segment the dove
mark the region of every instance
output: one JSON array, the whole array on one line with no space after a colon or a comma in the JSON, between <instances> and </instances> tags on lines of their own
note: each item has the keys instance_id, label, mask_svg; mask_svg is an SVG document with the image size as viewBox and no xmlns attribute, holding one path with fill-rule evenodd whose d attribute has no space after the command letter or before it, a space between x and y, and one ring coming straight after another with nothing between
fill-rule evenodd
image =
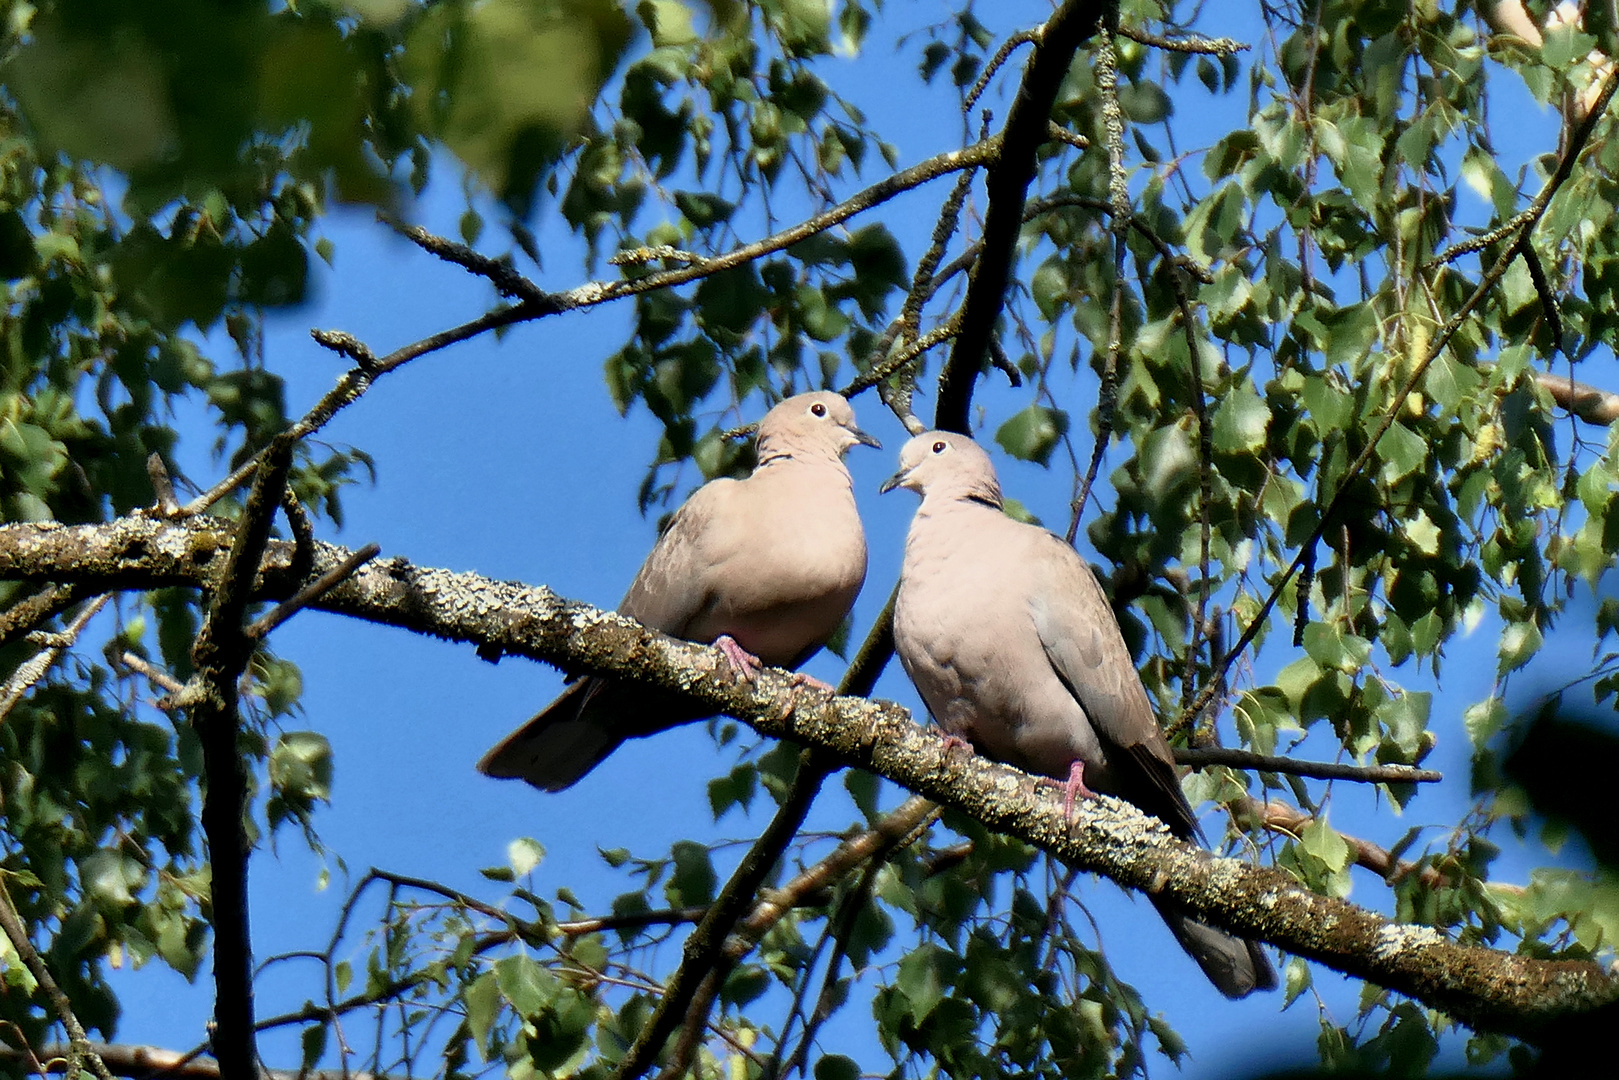
<instances>
[{"instance_id":1,"label":"dove","mask_svg":"<svg viewBox=\"0 0 1619 1080\"><path fill-rule=\"evenodd\" d=\"M880 448L880 442L858 428L850 403L835 392L815 392L789 397L770 410L758 424L756 467L746 479L717 478L697 489L676 513L644 563L617 610L648 627L676 637L721 648L740 677L751 678L761 665L797 668L822 647L844 621L865 580L867 548L843 454L857 443ZM711 714L679 694L624 681L590 676L573 682L554 702L488 752L477 765L489 777L522 779L542 790L558 791L573 785L628 738L646 736Z\"/></svg>"},{"instance_id":2,"label":"dove","mask_svg":"<svg viewBox=\"0 0 1619 1080\"><path fill-rule=\"evenodd\" d=\"M907 537L894 618L895 646L903 666L948 739L964 740L985 757L1064 783L1070 812L1074 795L1112 794L1163 820L1180 839L1202 842L1201 830L1181 789L1173 758L1114 616L1090 567L1064 542L1044 529L1005 516L998 480L988 454L971 439L955 433L929 432L910 438L900 454L900 469L880 490L907 488L923 496ZM1235 998L1276 985L1276 974L1258 945L1201 923L1167 901L1152 900L1182 947L1224 995Z\"/></svg>"}]
</instances>

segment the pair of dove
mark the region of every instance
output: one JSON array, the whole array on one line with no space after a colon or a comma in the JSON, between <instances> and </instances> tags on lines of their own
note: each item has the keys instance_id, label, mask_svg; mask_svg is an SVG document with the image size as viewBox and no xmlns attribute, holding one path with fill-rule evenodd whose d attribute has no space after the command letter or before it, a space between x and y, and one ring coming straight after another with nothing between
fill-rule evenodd
<instances>
[{"instance_id":1,"label":"pair of dove","mask_svg":"<svg viewBox=\"0 0 1619 1080\"><path fill-rule=\"evenodd\" d=\"M1092 788L1122 798L1164 821L1182 840L1202 839L1143 685L1101 588L1088 565L1057 536L1005 516L993 463L973 439L931 431L911 438L883 491L906 487L923 496L907 539L894 620L895 645L903 665L944 732L998 761L1066 783L1069 799ZM865 579L866 546L843 454L856 444L880 445L857 427L850 403L833 392L788 397L759 422L756 467L746 480L716 479L699 488L678 511L637 575L618 611L657 631L720 648L744 678L763 664L796 669L822 647L846 617ZM570 787L624 741L706 717L707 710L674 693L597 676L576 680L556 701L488 753L478 765L490 777L519 778L550 792ZM1172 903L1152 900L1181 945L1222 993L1233 998L1276 985L1276 975L1258 946L1198 922Z\"/></svg>"}]
</instances>

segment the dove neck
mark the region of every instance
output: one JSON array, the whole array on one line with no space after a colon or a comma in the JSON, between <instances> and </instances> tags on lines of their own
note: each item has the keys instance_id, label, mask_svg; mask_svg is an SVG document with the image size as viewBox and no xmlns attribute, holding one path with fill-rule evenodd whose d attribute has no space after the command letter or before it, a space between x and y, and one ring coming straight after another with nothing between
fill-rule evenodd
<instances>
[{"instance_id":1,"label":"dove neck","mask_svg":"<svg viewBox=\"0 0 1619 1080\"><path fill-rule=\"evenodd\" d=\"M974 480L967 486L947 491L929 491L924 499L919 512L931 514L962 508L987 509L1000 513L1003 508L1003 498L997 482L993 478L985 480Z\"/></svg>"},{"instance_id":2,"label":"dove neck","mask_svg":"<svg viewBox=\"0 0 1619 1080\"><path fill-rule=\"evenodd\" d=\"M761 473L789 464L822 466L836 470L848 483L848 473L838 453L832 450L824 451L769 439L761 439L757 451L758 455L755 473Z\"/></svg>"}]
</instances>

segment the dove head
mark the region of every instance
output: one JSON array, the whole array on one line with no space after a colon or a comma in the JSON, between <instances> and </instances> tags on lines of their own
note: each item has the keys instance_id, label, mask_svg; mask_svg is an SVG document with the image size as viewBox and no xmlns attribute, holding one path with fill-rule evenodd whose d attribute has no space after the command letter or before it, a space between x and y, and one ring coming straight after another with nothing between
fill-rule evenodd
<instances>
[{"instance_id":1,"label":"dove head","mask_svg":"<svg viewBox=\"0 0 1619 1080\"><path fill-rule=\"evenodd\" d=\"M920 434L910 439L901 450L899 471L882 485L880 492L885 492L901 487L917 491L924 499L967 500L982 502L997 508L1002 507L1002 495L993 465L987 453L970 437L950 432L932 431Z\"/></svg>"},{"instance_id":2,"label":"dove head","mask_svg":"<svg viewBox=\"0 0 1619 1080\"><path fill-rule=\"evenodd\" d=\"M857 426L853 409L844 397L830 390L791 396L771 409L758 424L758 454L761 464L775 456L794 456L806 453L822 453L837 458L854 445L862 444L880 448L880 442Z\"/></svg>"}]
</instances>

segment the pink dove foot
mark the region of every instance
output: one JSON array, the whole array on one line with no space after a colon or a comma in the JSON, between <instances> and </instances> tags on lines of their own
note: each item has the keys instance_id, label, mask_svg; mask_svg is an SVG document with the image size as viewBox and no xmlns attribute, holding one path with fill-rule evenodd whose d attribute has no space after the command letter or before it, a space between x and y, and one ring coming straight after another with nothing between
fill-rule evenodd
<instances>
[{"instance_id":1,"label":"pink dove foot","mask_svg":"<svg viewBox=\"0 0 1619 1080\"><path fill-rule=\"evenodd\" d=\"M794 689L809 687L826 692L835 696L837 692L836 688L827 682L808 674L800 672L793 672L791 679L791 684Z\"/></svg>"},{"instance_id":2,"label":"pink dove foot","mask_svg":"<svg viewBox=\"0 0 1619 1080\"><path fill-rule=\"evenodd\" d=\"M1063 786L1065 819L1072 820L1076 796L1094 800L1099 796L1083 783L1084 762L1077 760L1071 764L1069 776Z\"/></svg>"},{"instance_id":3,"label":"pink dove foot","mask_svg":"<svg viewBox=\"0 0 1619 1080\"><path fill-rule=\"evenodd\" d=\"M758 657L753 655L743 648L729 635L721 635L713 642L714 646L722 651L730 664L735 675L741 682L751 682L762 668L762 664Z\"/></svg>"}]
</instances>

